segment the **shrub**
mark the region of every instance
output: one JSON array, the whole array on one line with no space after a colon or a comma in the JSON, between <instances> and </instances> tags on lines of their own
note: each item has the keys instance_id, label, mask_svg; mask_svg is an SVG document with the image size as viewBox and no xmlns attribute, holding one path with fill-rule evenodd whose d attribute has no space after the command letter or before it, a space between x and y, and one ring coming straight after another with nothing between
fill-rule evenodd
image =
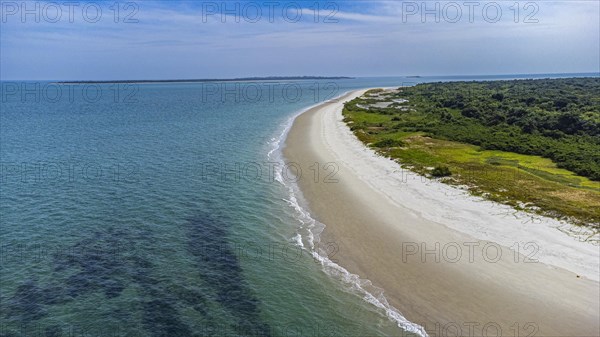
<instances>
[{"instance_id":1,"label":"shrub","mask_svg":"<svg viewBox=\"0 0 600 337\"><path fill-rule=\"evenodd\" d=\"M451 176L452 173L451 173L450 169L446 166L436 166L431 172L431 176L436 177L442 177Z\"/></svg>"},{"instance_id":2,"label":"shrub","mask_svg":"<svg viewBox=\"0 0 600 337\"><path fill-rule=\"evenodd\" d=\"M491 97L496 100L499 101L503 101L504 99L504 95L501 93L496 93L491 96Z\"/></svg>"},{"instance_id":3,"label":"shrub","mask_svg":"<svg viewBox=\"0 0 600 337\"><path fill-rule=\"evenodd\" d=\"M374 147L383 148L396 147L400 147L406 145L400 140L388 139L384 139L373 144Z\"/></svg>"}]
</instances>

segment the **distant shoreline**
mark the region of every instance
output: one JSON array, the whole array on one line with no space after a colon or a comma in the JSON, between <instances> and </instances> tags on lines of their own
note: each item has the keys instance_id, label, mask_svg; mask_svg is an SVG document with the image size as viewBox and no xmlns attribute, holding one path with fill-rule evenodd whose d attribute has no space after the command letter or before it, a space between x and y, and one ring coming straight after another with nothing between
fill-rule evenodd
<instances>
[{"instance_id":1,"label":"distant shoreline","mask_svg":"<svg viewBox=\"0 0 600 337\"><path fill-rule=\"evenodd\" d=\"M515 74L492 74L470 75L408 75L386 76L278 76L227 78L185 79L154 79L146 80L142 79L126 80L68 80L46 79L0 79L0 83L5 82L45 82L57 84L106 84L119 83L123 84L142 83L191 83L214 82L271 81L298 80L344 80L362 78L399 78L425 80L434 78L437 79L449 80L460 79L469 81L474 79L477 80L486 80L493 77L495 80L526 79L563 78L600 77L600 72L579 72L577 73L537 73L527 74L523 73Z\"/></svg>"},{"instance_id":2,"label":"distant shoreline","mask_svg":"<svg viewBox=\"0 0 600 337\"><path fill-rule=\"evenodd\" d=\"M288 77L251 77L227 79L182 79L160 80L106 80L100 81L96 80L82 81L55 81L52 83L65 84L111 84L115 83L120 84L149 83L191 83L214 82L229 82L252 81L275 81L298 80L335 80L354 79L354 77L332 77L310 76L290 76Z\"/></svg>"}]
</instances>

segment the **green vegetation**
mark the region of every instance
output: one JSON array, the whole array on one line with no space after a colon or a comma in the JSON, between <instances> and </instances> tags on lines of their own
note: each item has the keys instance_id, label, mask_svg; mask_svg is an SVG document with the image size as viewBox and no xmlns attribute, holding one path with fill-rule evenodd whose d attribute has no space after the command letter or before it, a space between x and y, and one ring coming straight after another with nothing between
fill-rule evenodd
<instances>
[{"instance_id":1,"label":"green vegetation","mask_svg":"<svg viewBox=\"0 0 600 337\"><path fill-rule=\"evenodd\" d=\"M451 176L451 172L449 168L446 166L436 166L431 172L431 176L436 177L442 177Z\"/></svg>"},{"instance_id":2,"label":"green vegetation","mask_svg":"<svg viewBox=\"0 0 600 337\"><path fill-rule=\"evenodd\" d=\"M370 91L364 96L347 103L344 110L345 119L359 139L419 174L443 177L444 182L467 186L472 193L522 209L600 228L600 123L600 79L596 78L436 83L424 84L392 91ZM382 109L382 102L392 103Z\"/></svg>"},{"instance_id":3,"label":"green vegetation","mask_svg":"<svg viewBox=\"0 0 600 337\"><path fill-rule=\"evenodd\" d=\"M400 140L387 138L382 140L381 140L376 143L372 145L373 147L382 148L399 147L404 146L404 142Z\"/></svg>"}]
</instances>

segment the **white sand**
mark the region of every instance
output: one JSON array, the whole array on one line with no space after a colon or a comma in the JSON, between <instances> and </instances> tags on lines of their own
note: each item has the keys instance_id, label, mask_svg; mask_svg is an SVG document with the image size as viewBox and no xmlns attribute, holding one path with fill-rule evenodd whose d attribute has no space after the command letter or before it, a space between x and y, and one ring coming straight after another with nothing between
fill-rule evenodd
<instances>
[{"instance_id":1,"label":"white sand","mask_svg":"<svg viewBox=\"0 0 600 337\"><path fill-rule=\"evenodd\" d=\"M342 110L343 102L327 107L327 112L320 115L322 119L322 140L334 161L341 163L375 190L384 195L393 203L409 212L413 212L426 219L440 223L450 228L472 236L477 239L495 242L508 248L519 248L522 253L549 265L562 268L596 281L600 280L600 247L588 242L583 242L557 229L569 226L557 220L516 211L511 207L473 196L461 189L430 179L420 176L400 167L398 163L379 155L359 141L343 121ZM359 97L358 92L352 96ZM528 242L534 243L525 247Z\"/></svg>"}]
</instances>

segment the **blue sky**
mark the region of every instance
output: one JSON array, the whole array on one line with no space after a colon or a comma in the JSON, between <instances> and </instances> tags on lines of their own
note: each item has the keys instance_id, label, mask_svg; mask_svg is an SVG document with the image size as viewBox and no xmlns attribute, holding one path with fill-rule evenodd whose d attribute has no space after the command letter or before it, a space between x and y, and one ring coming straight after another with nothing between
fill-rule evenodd
<instances>
[{"instance_id":1,"label":"blue sky","mask_svg":"<svg viewBox=\"0 0 600 337\"><path fill-rule=\"evenodd\" d=\"M117 13L112 1L101 2L81 1L71 10L61 2L28 1L25 13L20 1L2 1L0 17L0 80L44 80L210 78L257 76L312 75L331 76L464 75L525 73L600 72L600 1L504 1L481 1L469 6L466 1L446 2L428 1L424 9L421 1L321 1L317 12L314 1L149 1L121 2ZM95 15L99 7L103 14Z\"/></svg>"}]
</instances>

